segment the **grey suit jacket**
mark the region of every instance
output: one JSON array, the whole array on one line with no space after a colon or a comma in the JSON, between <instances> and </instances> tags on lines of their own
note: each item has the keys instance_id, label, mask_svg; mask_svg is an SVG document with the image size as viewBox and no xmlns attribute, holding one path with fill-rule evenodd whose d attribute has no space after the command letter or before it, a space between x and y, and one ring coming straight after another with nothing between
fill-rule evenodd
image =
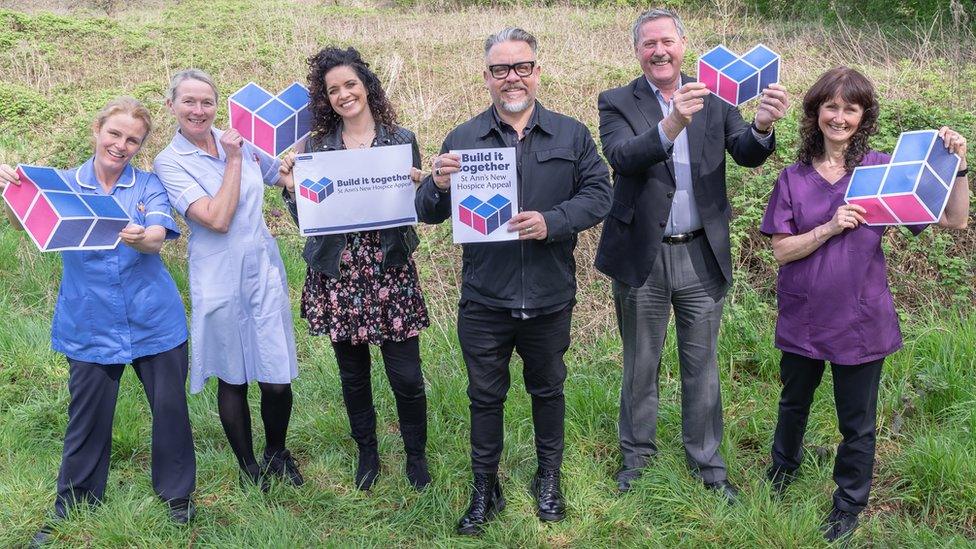
<instances>
[{"instance_id":1,"label":"grey suit jacket","mask_svg":"<svg viewBox=\"0 0 976 549\"><path fill-rule=\"evenodd\" d=\"M664 116L646 77L642 75L627 85L602 92L598 101L602 149L613 171L614 191L610 214L605 221L595 261L596 268L616 280L633 287L642 286L649 275L660 246L672 203L675 187L674 169L669 154L662 143L657 126ZM729 230L731 211L727 196L725 174L726 150L737 164L749 167L760 166L775 148L775 140L768 149L759 143L737 109L713 95L708 95L702 110L695 114L687 128L694 195L709 243L726 280L731 283L732 275ZM694 80L686 75L682 75L683 84Z\"/></svg>"}]
</instances>

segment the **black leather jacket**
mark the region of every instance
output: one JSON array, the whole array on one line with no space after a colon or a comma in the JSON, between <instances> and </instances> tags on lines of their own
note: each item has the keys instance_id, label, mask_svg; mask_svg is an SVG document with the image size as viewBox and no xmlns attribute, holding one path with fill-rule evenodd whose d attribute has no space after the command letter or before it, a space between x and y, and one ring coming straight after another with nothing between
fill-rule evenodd
<instances>
[{"instance_id":1,"label":"black leather jacket","mask_svg":"<svg viewBox=\"0 0 976 549\"><path fill-rule=\"evenodd\" d=\"M342 253L347 246L347 234L308 236L303 252L303 257L311 269L333 278L338 278ZM405 265L419 243L419 239L413 225L379 229L383 255L382 268ZM419 168L421 163L419 148L414 133L399 126L391 133L384 126L378 124L372 147L406 144L412 145L414 167ZM342 124L331 135L321 138L311 138L306 147L306 152L318 152L345 149L341 136ZM298 223L296 199L283 189L283 197L293 219Z\"/></svg>"}]
</instances>

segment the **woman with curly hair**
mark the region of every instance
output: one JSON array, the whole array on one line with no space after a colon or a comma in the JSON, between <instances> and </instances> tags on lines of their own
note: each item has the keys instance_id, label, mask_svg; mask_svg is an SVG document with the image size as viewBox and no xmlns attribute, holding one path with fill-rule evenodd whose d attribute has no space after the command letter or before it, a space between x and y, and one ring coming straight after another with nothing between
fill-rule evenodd
<instances>
[{"instance_id":1,"label":"woman with curly hair","mask_svg":"<svg viewBox=\"0 0 976 549\"><path fill-rule=\"evenodd\" d=\"M853 69L840 66L823 74L804 97L798 162L782 170L773 190L759 231L771 237L774 257L780 266L777 285L778 315L774 345L781 350L780 375L783 384L768 476L776 492L782 494L796 476L802 457L802 442L815 389L820 384L826 361L831 363L838 422L843 439L837 451L833 477L837 487L833 496L833 508L823 528L829 542L849 535L857 527L857 515L868 503L875 452L877 396L884 358L903 346L897 317L888 283L881 241L886 226L865 226L863 207L845 204L844 198L854 167L890 163L890 156L869 149L868 138L876 132L879 107L871 81ZM960 229L966 227L969 208L969 188L965 170L966 139L945 126L938 131L947 149L963 158L939 226ZM917 235L925 226L908 226Z\"/></svg>"},{"instance_id":2,"label":"woman with curly hair","mask_svg":"<svg viewBox=\"0 0 976 549\"><path fill-rule=\"evenodd\" d=\"M417 335L430 324L415 264L411 255L420 242L412 225L309 238L302 253L309 267L301 299L301 316L307 320L311 335L329 335L334 349L352 436L360 451L355 479L357 488L368 491L378 476L380 467L376 434L376 419L370 379L370 343L380 347L387 376L394 393L406 455L406 476L415 489L422 489L431 482L425 457L426 435L426 397ZM413 179L419 179L420 153L414 133L397 125L397 117L376 74L354 48L342 49L328 47L308 59L312 130L305 152L311 152L410 144L413 151ZM292 215L298 221L293 187L283 193Z\"/></svg>"}]
</instances>

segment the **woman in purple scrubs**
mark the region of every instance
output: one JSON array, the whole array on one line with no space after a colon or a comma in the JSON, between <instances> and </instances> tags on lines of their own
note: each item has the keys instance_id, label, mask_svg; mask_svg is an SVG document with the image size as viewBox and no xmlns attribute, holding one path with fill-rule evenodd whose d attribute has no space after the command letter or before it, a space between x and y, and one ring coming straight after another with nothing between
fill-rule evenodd
<instances>
[{"instance_id":1,"label":"woman in purple scrubs","mask_svg":"<svg viewBox=\"0 0 976 549\"><path fill-rule=\"evenodd\" d=\"M824 526L825 536L830 542L849 534L857 527L857 515L868 503L875 452L877 398L883 359L903 346L897 317L887 279L881 240L886 227L864 225L863 207L845 204L844 197L854 167L889 163L890 156L869 149L868 138L876 132L879 107L872 84L860 72L840 66L823 74L804 97L798 162L782 170L771 195L760 230L771 237L774 256L779 266L777 286L778 315L774 345L782 351L780 374L783 385L772 449L772 466L767 474L779 494L795 477L802 458L802 442L815 389L820 384L826 361L831 363L838 420L843 439L837 451L834 473L833 509ZM963 158L939 226L965 229L969 212L969 187L966 175L966 139L944 126L939 132L949 150ZM915 225L908 228L917 235L925 226Z\"/></svg>"}]
</instances>

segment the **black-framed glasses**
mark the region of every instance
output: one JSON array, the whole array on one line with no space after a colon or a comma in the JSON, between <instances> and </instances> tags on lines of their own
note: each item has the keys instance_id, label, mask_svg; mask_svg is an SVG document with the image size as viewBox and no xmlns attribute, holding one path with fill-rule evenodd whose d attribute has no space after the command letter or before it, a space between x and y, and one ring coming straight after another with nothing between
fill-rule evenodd
<instances>
[{"instance_id":1,"label":"black-framed glasses","mask_svg":"<svg viewBox=\"0 0 976 549\"><path fill-rule=\"evenodd\" d=\"M504 79L508 77L509 74L513 69L518 77L527 77L531 75L534 70L536 62L534 61L525 61L512 64L497 64L489 65L488 69L491 75L496 79Z\"/></svg>"}]
</instances>

